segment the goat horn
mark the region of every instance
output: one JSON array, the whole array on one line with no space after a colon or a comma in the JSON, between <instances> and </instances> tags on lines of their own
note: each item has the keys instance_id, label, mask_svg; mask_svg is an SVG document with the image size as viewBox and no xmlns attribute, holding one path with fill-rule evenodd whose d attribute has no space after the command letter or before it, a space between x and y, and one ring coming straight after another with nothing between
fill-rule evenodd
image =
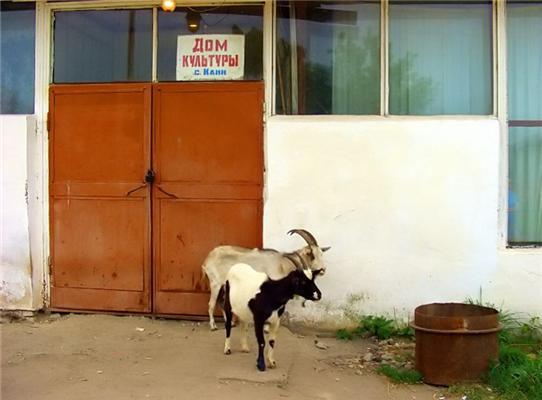
<instances>
[{"instance_id":1,"label":"goat horn","mask_svg":"<svg viewBox=\"0 0 542 400\"><path fill-rule=\"evenodd\" d=\"M287 258L293 263L297 270L309 269L305 262L305 260L296 252L292 253L285 254L286 259Z\"/></svg>"},{"instance_id":2,"label":"goat horn","mask_svg":"<svg viewBox=\"0 0 542 400\"><path fill-rule=\"evenodd\" d=\"M307 243L308 245L313 246L318 246L318 244L316 240L312 234L306 230L302 229L293 229L287 232L289 233L287 234L291 235L294 233L296 233L302 237Z\"/></svg>"}]
</instances>

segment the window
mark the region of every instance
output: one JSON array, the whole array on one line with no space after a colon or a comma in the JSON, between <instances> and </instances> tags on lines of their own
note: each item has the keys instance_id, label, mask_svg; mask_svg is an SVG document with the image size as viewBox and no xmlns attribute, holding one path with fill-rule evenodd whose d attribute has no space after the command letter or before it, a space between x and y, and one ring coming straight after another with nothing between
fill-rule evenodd
<instances>
[{"instance_id":1,"label":"window","mask_svg":"<svg viewBox=\"0 0 542 400\"><path fill-rule=\"evenodd\" d=\"M54 74L53 81L57 83L102 82L151 81L152 47L152 10L101 10L99 11L63 11L55 13L54 46Z\"/></svg>"},{"instance_id":2,"label":"window","mask_svg":"<svg viewBox=\"0 0 542 400\"><path fill-rule=\"evenodd\" d=\"M509 1L507 5L508 83L509 152L508 238L508 242L513 245L523 245L542 244L542 71L542 1Z\"/></svg>"},{"instance_id":3,"label":"window","mask_svg":"<svg viewBox=\"0 0 542 400\"><path fill-rule=\"evenodd\" d=\"M493 2L489 0L470 0L454 1L438 0L338 1L278 1L277 6L276 70L276 114L335 114L370 115L387 113L380 108L382 88L388 93L386 109L393 115L489 115L493 113L493 56L492 52L493 24ZM385 4L389 4L386 24L381 27L381 12ZM381 55L381 34L388 40L386 47L388 51ZM383 64L388 66L388 74L382 72Z\"/></svg>"},{"instance_id":4,"label":"window","mask_svg":"<svg viewBox=\"0 0 542 400\"><path fill-rule=\"evenodd\" d=\"M317 1L279 1L277 5L277 25L276 110L278 114L380 114L380 1Z\"/></svg>"},{"instance_id":5,"label":"window","mask_svg":"<svg viewBox=\"0 0 542 400\"><path fill-rule=\"evenodd\" d=\"M492 9L490 1L391 1L389 8L389 52L390 114L409 115L469 114L488 115L492 113Z\"/></svg>"},{"instance_id":6,"label":"window","mask_svg":"<svg viewBox=\"0 0 542 400\"><path fill-rule=\"evenodd\" d=\"M177 40L179 35L190 35L195 34L199 35L218 34L244 34L244 71L243 80L263 80L263 5L234 5L233 6L197 7L177 7L174 12L167 12L159 11L158 20L158 81L176 81ZM191 32L187 23L189 15L195 16L199 24L195 31Z\"/></svg>"},{"instance_id":7,"label":"window","mask_svg":"<svg viewBox=\"0 0 542 400\"><path fill-rule=\"evenodd\" d=\"M0 51L0 114L34 114L34 109L35 53L35 3L17 3L1 1L0 6L0 40L1 44Z\"/></svg>"}]
</instances>

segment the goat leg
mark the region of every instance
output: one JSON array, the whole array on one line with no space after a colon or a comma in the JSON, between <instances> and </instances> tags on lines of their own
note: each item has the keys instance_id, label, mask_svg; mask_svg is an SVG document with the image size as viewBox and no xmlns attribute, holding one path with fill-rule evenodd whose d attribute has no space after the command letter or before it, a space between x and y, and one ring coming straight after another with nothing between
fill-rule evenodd
<instances>
[{"instance_id":1,"label":"goat leg","mask_svg":"<svg viewBox=\"0 0 542 400\"><path fill-rule=\"evenodd\" d=\"M280 325L280 319L277 318L277 319L273 321L270 325L269 340L269 348L267 354L267 356L269 364L269 368L275 368L276 366L276 362L274 358L274 349L276 341L277 332Z\"/></svg>"},{"instance_id":2,"label":"goat leg","mask_svg":"<svg viewBox=\"0 0 542 400\"><path fill-rule=\"evenodd\" d=\"M225 323L226 333L226 337L224 349L224 354L228 355L231 354L231 347L230 340L232 320L233 316L229 295L229 283L230 282L226 281L224 293L224 307L223 307L226 319Z\"/></svg>"},{"instance_id":3,"label":"goat leg","mask_svg":"<svg viewBox=\"0 0 542 400\"><path fill-rule=\"evenodd\" d=\"M255 318L254 323L255 332L258 344L258 349L257 368L261 371L265 371L266 369L264 353L265 345L265 339L263 329L264 321L260 318Z\"/></svg>"}]
</instances>

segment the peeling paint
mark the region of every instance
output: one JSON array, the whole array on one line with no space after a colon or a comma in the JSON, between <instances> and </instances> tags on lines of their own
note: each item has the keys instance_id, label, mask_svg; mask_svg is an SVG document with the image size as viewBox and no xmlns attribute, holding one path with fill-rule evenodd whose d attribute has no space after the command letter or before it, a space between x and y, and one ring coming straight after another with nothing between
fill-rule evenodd
<instances>
[{"instance_id":1,"label":"peeling paint","mask_svg":"<svg viewBox=\"0 0 542 400\"><path fill-rule=\"evenodd\" d=\"M2 223L0 227L0 309L30 309L32 305L32 294L30 249L28 215L28 202L27 161L27 116L0 116L0 149L1 153L0 178L0 219Z\"/></svg>"},{"instance_id":2,"label":"peeling paint","mask_svg":"<svg viewBox=\"0 0 542 400\"><path fill-rule=\"evenodd\" d=\"M2 270L2 278L0 281L0 309L6 310L11 309L28 309L32 301L31 283L30 279L29 266L25 268L21 268L14 266L9 266L4 264L0 266Z\"/></svg>"}]
</instances>

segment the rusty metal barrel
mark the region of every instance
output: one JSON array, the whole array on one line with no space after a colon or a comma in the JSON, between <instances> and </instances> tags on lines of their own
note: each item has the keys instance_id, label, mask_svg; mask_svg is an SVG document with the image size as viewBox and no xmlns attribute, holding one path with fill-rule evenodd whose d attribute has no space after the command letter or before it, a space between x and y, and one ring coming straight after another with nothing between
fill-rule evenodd
<instances>
[{"instance_id":1,"label":"rusty metal barrel","mask_svg":"<svg viewBox=\"0 0 542 400\"><path fill-rule=\"evenodd\" d=\"M492 308L468 304L454 303L433 303L419 306L415 310L415 319L411 325L415 330L415 367L424 377L424 382L431 384L447 386L461 382L472 382L480 380L488 370L491 361L497 360L499 351L498 338L498 333L501 329L498 317L498 311Z\"/></svg>"}]
</instances>

